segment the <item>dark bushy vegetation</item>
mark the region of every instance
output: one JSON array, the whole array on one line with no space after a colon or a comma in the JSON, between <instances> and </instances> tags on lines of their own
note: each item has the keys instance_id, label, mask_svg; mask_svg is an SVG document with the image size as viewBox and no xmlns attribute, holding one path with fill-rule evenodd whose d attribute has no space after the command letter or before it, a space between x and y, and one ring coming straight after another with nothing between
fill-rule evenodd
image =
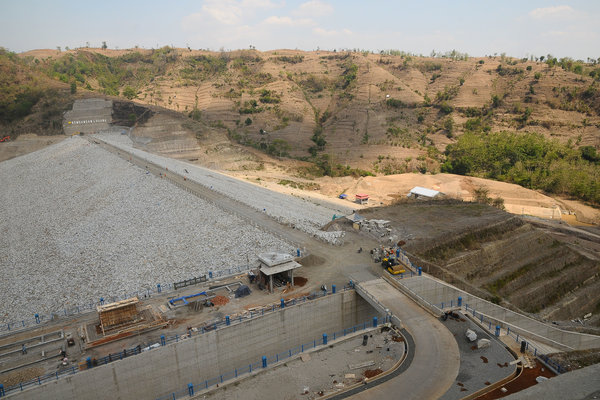
<instances>
[{"instance_id":1,"label":"dark bushy vegetation","mask_svg":"<svg viewBox=\"0 0 600 400\"><path fill-rule=\"evenodd\" d=\"M393 98L388 98L386 101L386 105L389 107L396 108L400 108L404 107L404 103L401 100Z\"/></svg>"},{"instance_id":2,"label":"dark bushy vegetation","mask_svg":"<svg viewBox=\"0 0 600 400\"><path fill-rule=\"evenodd\" d=\"M550 193L569 195L596 204L600 204L600 165L597 159L597 153L587 149L581 150L544 138L541 134L531 133L519 134L507 132L483 133L467 132L455 143L448 146L446 150L447 160L442 167L442 171L464 175L472 175L514 183L533 189L540 189Z\"/></svg>"},{"instance_id":3,"label":"dark bushy vegetation","mask_svg":"<svg viewBox=\"0 0 600 400\"><path fill-rule=\"evenodd\" d=\"M118 96L123 88L128 86L134 89L148 83L156 76L165 74L168 64L175 62L178 57L175 51L167 46L144 55L138 52L128 53L118 57L110 57L92 52L80 51L75 55L70 55L54 60L43 66L47 74L51 77L67 83L73 81L83 85L91 78L96 79L101 87L104 94ZM181 74L190 73L185 68ZM136 64L135 68L131 64Z\"/></svg>"},{"instance_id":4,"label":"dark bushy vegetation","mask_svg":"<svg viewBox=\"0 0 600 400\"><path fill-rule=\"evenodd\" d=\"M320 156L315 158L315 168L310 169L310 174L318 176L329 176L333 177L350 176L356 177L373 176L375 175L370 172L338 163L331 154L321 154Z\"/></svg>"},{"instance_id":5,"label":"dark bushy vegetation","mask_svg":"<svg viewBox=\"0 0 600 400\"><path fill-rule=\"evenodd\" d=\"M293 56L280 56L276 57L276 60L286 63L288 63L295 64L303 62L305 56L301 55L295 55Z\"/></svg>"},{"instance_id":6,"label":"dark bushy vegetation","mask_svg":"<svg viewBox=\"0 0 600 400\"><path fill-rule=\"evenodd\" d=\"M0 47L0 125L12 124L10 133L13 138L24 131L29 132L39 132L43 134L52 134L59 133L62 128L62 113L71 105L73 92L66 84L64 90L54 89L48 87L44 80L36 76L36 71L14 53ZM28 125L21 125L22 121L34 113L38 114L40 120L30 121ZM41 132L39 127L44 128Z\"/></svg>"},{"instance_id":7,"label":"dark bushy vegetation","mask_svg":"<svg viewBox=\"0 0 600 400\"><path fill-rule=\"evenodd\" d=\"M274 104L280 103L280 95L274 92L275 91L271 91L264 89L260 91L260 95L259 100L261 103Z\"/></svg>"}]
</instances>

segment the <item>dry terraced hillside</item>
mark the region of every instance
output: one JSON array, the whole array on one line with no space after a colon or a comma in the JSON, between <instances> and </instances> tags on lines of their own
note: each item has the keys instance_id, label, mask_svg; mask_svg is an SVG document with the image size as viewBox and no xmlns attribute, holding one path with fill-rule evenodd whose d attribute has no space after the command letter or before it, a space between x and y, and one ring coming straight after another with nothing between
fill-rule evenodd
<instances>
[{"instance_id":1,"label":"dry terraced hillside","mask_svg":"<svg viewBox=\"0 0 600 400\"><path fill-rule=\"evenodd\" d=\"M261 148L275 155L308 156L310 150L333 155L339 162L363 169L398 173L417 169L433 171L439 168L440 157L431 147L442 150L466 129L464 124L470 119L480 116L492 131L534 131L566 143L570 140L580 146L600 146L600 93L595 82L596 65L584 64L573 72L547 63L494 57L460 59L417 57L402 53L398 55L347 52L303 52L294 50L213 52L182 49L163 48L156 50L113 50L81 49L67 52L37 51L21 54L21 58L34 65L42 65L45 72L58 80L76 83L78 88L124 97L186 113L230 132L230 137L240 142Z\"/></svg>"},{"instance_id":2,"label":"dry terraced hillside","mask_svg":"<svg viewBox=\"0 0 600 400\"><path fill-rule=\"evenodd\" d=\"M600 92L599 88L600 70L596 60L580 61L548 57L544 62L500 57L471 58L455 52L439 57L419 57L394 50L381 53L277 50L266 52L249 50L214 52L164 47L156 50L119 50L79 49L66 52L38 51L20 54L21 67L68 84L75 96L87 96L94 92L167 108L203 124L204 129L184 128L190 147L195 137L224 136L229 143L236 143L276 157L287 157L312 162L300 173L316 176L395 174L407 172L448 172L506 181L555 194L569 196L596 204L600 204ZM139 126L144 123L133 113L129 123ZM173 149L163 148L168 153L181 152L181 141ZM230 169L247 168L247 164L234 162Z\"/></svg>"}]
</instances>

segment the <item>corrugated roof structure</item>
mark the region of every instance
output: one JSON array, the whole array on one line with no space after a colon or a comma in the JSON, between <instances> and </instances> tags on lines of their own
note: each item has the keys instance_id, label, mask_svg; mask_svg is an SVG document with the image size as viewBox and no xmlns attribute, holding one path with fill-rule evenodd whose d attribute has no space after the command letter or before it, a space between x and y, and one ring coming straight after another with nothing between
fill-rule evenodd
<instances>
[{"instance_id":1,"label":"corrugated roof structure","mask_svg":"<svg viewBox=\"0 0 600 400\"><path fill-rule=\"evenodd\" d=\"M409 195L408 193L407 197L414 197L416 198L421 197L434 198L438 196L438 195L442 195L444 194L440 192L435 190L425 188L417 186L410 190Z\"/></svg>"}]
</instances>

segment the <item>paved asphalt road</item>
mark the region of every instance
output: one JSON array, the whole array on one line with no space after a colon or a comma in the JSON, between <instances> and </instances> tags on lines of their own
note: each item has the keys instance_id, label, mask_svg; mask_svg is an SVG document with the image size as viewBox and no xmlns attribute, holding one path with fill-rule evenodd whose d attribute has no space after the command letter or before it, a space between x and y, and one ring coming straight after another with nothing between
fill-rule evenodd
<instances>
[{"instance_id":1,"label":"paved asphalt road","mask_svg":"<svg viewBox=\"0 0 600 400\"><path fill-rule=\"evenodd\" d=\"M361 282L361 286L371 294L395 315L400 318L405 328L412 336L415 342L415 353L413 361L407 371L390 380L351 397L352 400L397 398L408 399L436 399L442 396L454 382L459 371L460 359L458 346L452 333L439 321L403 294L382 279L376 279L365 282Z\"/></svg>"}]
</instances>

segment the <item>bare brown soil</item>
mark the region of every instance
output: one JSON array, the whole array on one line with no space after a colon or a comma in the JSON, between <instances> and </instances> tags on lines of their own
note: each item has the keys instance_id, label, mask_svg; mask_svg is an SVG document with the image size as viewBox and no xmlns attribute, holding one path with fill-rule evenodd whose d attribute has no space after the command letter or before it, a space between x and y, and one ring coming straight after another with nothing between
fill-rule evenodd
<instances>
[{"instance_id":1,"label":"bare brown soil","mask_svg":"<svg viewBox=\"0 0 600 400\"><path fill-rule=\"evenodd\" d=\"M371 378L376 376L382 373L383 371L380 369L376 369L372 370L368 370L364 371L363 375L367 378Z\"/></svg>"},{"instance_id":2,"label":"bare brown soil","mask_svg":"<svg viewBox=\"0 0 600 400\"><path fill-rule=\"evenodd\" d=\"M477 397L477 400L490 400L502 398L537 384L536 377L541 376L551 378L556 375L546 368L545 368L538 362L535 368L524 368L520 376L514 380L502 386L508 390L504 393L498 388L481 396Z\"/></svg>"},{"instance_id":3,"label":"bare brown soil","mask_svg":"<svg viewBox=\"0 0 600 400\"><path fill-rule=\"evenodd\" d=\"M600 248L597 243L600 232L597 228L590 228L586 231L557 223L532 224L526 220L487 206L450 201L400 203L395 205L361 210L360 214L369 219L381 219L391 221L392 232L388 236L407 241L403 248L411 252L411 261L435 276L479 296L528 313L536 314L541 319L561 322L561 326L567 326L566 322L591 312L595 315L597 306L600 302L600 282L597 278L600 256ZM587 325L598 324L598 320L593 318Z\"/></svg>"},{"instance_id":4,"label":"bare brown soil","mask_svg":"<svg viewBox=\"0 0 600 400\"><path fill-rule=\"evenodd\" d=\"M295 276L294 279L294 286L297 287L301 287L305 286L308 280L308 279L303 277L297 276Z\"/></svg>"},{"instance_id":5,"label":"bare brown soil","mask_svg":"<svg viewBox=\"0 0 600 400\"><path fill-rule=\"evenodd\" d=\"M217 306L221 306L227 304L229 301L230 300L226 297L221 295L217 295L211 300L214 305Z\"/></svg>"}]
</instances>

